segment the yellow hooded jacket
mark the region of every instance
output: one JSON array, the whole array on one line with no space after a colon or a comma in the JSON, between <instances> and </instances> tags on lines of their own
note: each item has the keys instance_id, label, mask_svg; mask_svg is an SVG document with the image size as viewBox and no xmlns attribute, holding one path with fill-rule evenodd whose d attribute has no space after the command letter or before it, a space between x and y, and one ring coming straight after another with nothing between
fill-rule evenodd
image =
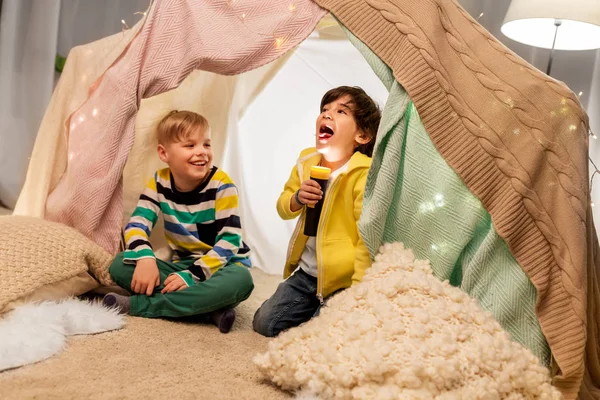
<instances>
[{"instance_id":1,"label":"yellow hooded jacket","mask_svg":"<svg viewBox=\"0 0 600 400\"><path fill-rule=\"evenodd\" d=\"M371 164L371 158L356 151L351 158L347 171L342 173L329 184L326 191L316 239L317 272L318 271L317 295L321 301L336 290L349 287L362 279L364 272L371 264L369 253L359 233L358 224L362 209L362 203L368 170ZM298 267L299 261L308 239L303 233L306 207L292 213L290 207L290 201L304 180L310 179L310 167L320 164L321 156L314 148L308 148L301 152L300 156L277 202L277 210L282 219L292 219L300 216L289 245L284 273L284 278L288 278Z\"/></svg>"}]
</instances>

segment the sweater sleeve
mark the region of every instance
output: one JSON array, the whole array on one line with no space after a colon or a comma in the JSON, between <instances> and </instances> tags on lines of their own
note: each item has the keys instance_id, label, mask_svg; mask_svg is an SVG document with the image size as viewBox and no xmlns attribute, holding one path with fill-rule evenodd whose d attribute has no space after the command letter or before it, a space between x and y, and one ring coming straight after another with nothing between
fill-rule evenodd
<instances>
[{"instance_id":1,"label":"sweater sleeve","mask_svg":"<svg viewBox=\"0 0 600 400\"><path fill-rule=\"evenodd\" d=\"M155 258L149 239L153 228L157 221L160 210L160 204L158 200L156 179L158 178L156 174L149 182L140 196L137 206L124 230L126 248L124 255L124 262L129 263L134 263L138 260L144 258Z\"/></svg>"},{"instance_id":2,"label":"sweater sleeve","mask_svg":"<svg viewBox=\"0 0 600 400\"><path fill-rule=\"evenodd\" d=\"M291 172L290 176L284 187L283 191L280 195L277 202L277 210L280 217L285 220L293 219L299 216L302 212L302 208L296 211L295 212L291 210L290 203L292 198L299 189L301 184L301 179L299 175L296 167L294 167Z\"/></svg>"}]
</instances>

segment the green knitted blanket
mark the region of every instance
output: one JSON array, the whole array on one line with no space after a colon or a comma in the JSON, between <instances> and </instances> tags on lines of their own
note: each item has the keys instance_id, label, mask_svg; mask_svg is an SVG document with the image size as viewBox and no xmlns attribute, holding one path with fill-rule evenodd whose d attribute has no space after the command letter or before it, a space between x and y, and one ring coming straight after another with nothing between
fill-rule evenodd
<instances>
[{"instance_id":1,"label":"green knitted blanket","mask_svg":"<svg viewBox=\"0 0 600 400\"><path fill-rule=\"evenodd\" d=\"M535 311L537 294L535 288L512 255L505 242L496 232L490 215L439 153L431 141L412 102L405 91L392 75L392 71L363 43L346 30L351 41L363 55L390 92L384 109L373 156L373 163L368 176L359 228L372 257L383 243L400 241L413 250L418 258L429 259L435 275L442 280L448 280L479 301L484 309L491 312L504 329L512 335L513 339L530 349L545 366L550 364L550 350L540 327Z\"/></svg>"}]
</instances>

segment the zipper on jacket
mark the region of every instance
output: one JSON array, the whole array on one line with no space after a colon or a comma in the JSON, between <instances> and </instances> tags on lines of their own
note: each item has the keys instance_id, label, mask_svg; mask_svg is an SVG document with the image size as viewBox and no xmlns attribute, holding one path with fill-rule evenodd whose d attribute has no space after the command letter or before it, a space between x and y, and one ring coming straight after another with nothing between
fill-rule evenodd
<instances>
[{"instance_id":1,"label":"zipper on jacket","mask_svg":"<svg viewBox=\"0 0 600 400\"><path fill-rule=\"evenodd\" d=\"M321 305L325 304L324 303L323 292L323 284L324 276L323 278L324 271L322 257L322 252L318 252L317 263L317 297ZM322 240L322 233L324 229L322 225L323 221L324 221L331 204L333 196L328 196L326 193L326 199L325 206L320 216L319 223L319 227L317 232L316 245L316 249L321 248L320 244ZM338 176L331 184L330 188L328 188L328 194L332 193L336 186L339 181L344 174L344 173Z\"/></svg>"}]
</instances>

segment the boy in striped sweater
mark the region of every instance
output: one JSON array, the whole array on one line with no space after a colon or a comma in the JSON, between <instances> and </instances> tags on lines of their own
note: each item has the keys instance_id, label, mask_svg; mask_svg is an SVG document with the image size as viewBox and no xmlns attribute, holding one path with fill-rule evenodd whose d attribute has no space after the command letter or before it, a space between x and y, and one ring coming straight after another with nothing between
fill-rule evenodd
<instances>
[{"instance_id":1,"label":"boy in striped sweater","mask_svg":"<svg viewBox=\"0 0 600 400\"><path fill-rule=\"evenodd\" d=\"M242 241L242 231L238 210L238 196L236 187L227 174L213 165L209 124L203 116L187 111L172 111L158 125L158 155L169 167L156 172L141 195L137 207L125 229L126 251L117 255L110 268L111 277L117 284L133 293L131 297L110 293L103 298L104 305L118 307L121 312L144 317L182 317L196 315L208 315L222 333L229 332L235 319L234 307L249 297L254 287L250 271L249 247ZM151 231L157 221L160 213L163 217L166 240L173 253L171 263L156 259L149 240Z\"/></svg>"}]
</instances>

